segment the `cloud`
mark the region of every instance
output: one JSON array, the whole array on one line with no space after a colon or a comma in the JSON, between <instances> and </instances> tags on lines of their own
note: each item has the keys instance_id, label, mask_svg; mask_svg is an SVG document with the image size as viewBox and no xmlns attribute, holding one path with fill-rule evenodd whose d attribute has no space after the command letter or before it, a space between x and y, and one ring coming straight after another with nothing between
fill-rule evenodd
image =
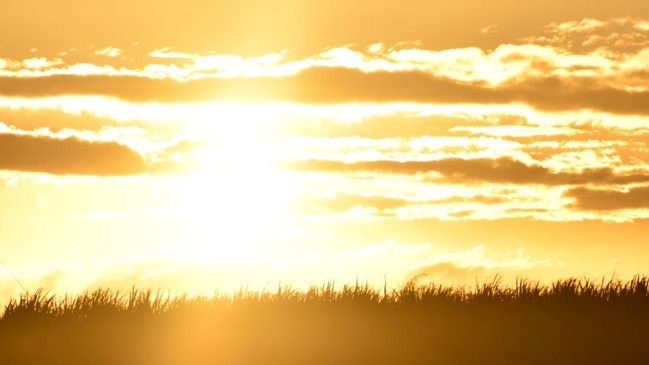
<instances>
[{"instance_id":1,"label":"cloud","mask_svg":"<svg viewBox=\"0 0 649 365\"><path fill-rule=\"evenodd\" d=\"M198 56L183 52L173 51L168 47L163 48L154 50L149 53L149 56L154 58L171 59L190 59L195 58Z\"/></svg>"},{"instance_id":2,"label":"cloud","mask_svg":"<svg viewBox=\"0 0 649 365\"><path fill-rule=\"evenodd\" d=\"M0 130L5 129L7 124L21 130L34 130L45 128L56 132L66 129L82 130L87 131L100 132L103 128L111 126L118 126L117 122L108 116L101 116L91 111L68 112L63 110L60 106L57 108L29 107L25 106L19 107L7 107L0 104Z\"/></svg>"},{"instance_id":3,"label":"cloud","mask_svg":"<svg viewBox=\"0 0 649 365\"><path fill-rule=\"evenodd\" d=\"M188 53L165 47L148 52L140 66L119 65L121 57L102 58L98 64L91 59L75 60L39 57L0 60L0 95L36 97L68 94L103 95L133 101L192 102L214 100L244 100L285 101L324 104L336 103L404 101L445 104L524 104L545 111L592 110L623 114L649 114L649 94L646 65L649 60L649 23L646 19L625 17L605 20L587 19L547 25L540 36L526 38L519 44L504 43L490 48L470 47L433 50L410 44L387 45L379 42L366 47L347 46L330 48L310 56L286 57L287 51L271 52L251 57L229 53L204 52ZM115 47L108 47L92 53L101 56L118 56L122 50Z\"/></svg>"},{"instance_id":4,"label":"cloud","mask_svg":"<svg viewBox=\"0 0 649 365\"><path fill-rule=\"evenodd\" d=\"M484 273L487 280L497 273L503 275L560 265L554 261L525 255L522 249L501 251L493 250L483 245L446 249L428 242L416 243L401 243L390 240L383 240L354 247L339 248L322 252L310 252L298 247L291 253L239 262L220 261L203 253L196 253L203 256L188 256L186 252L170 256L160 256L125 258L117 260L88 263L71 263L49 267L16 268L16 273L20 276L28 290L41 287L53 293L77 293L98 288L107 288L127 292L134 287L145 289L151 288L171 293L210 294L217 292L225 293L246 287L252 290L267 290L280 284L302 289L328 282L335 282L337 287L356 281L368 282L371 286L382 287L388 281L388 287L398 287L417 276L421 284L426 280L434 280L437 284L452 285L474 284L477 274ZM20 288L8 278L0 278L0 305L9 295L17 295Z\"/></svg>"},{"instance_id":5,"label":"cloud","mask_svg":"<svg viewBox=\"0 0 649 365\"><path fill-rule=\"evenodd\" d=\"M395 111L376 112L381 104L370 105L367 111L359 107L357 111L351 109L337 113L343 118L354 113L359 114L358 121L347 123L339 120L335 117L326 117L315 115L313 117L300 119L294 118L284 118L277 121L277 127L274 129L278 134L335 138L360 136L373 139L430 136L438 136L448 138L449 130L456 126L471 123L463 116L434 115L424 114L423 110L417 111L402 111L395 107ZM330 111L334 116L336 111Z\"/></svg>"},{"instance_id":6,"label":"cloud","mask_svg":"<svg viewBox=\"0 0 649 365\"><path fill-rule=\"evenodd\" d=\"M221 53L207 50L199 53L189 53L170 46L144 51L140 45L124 49L111 46L98 50L94 47L81 53L64 51L57 54L64 58L32 57L22 60L18 58L0 60L0 74L15 77L94 74L164 78L186 81L206 77L250 77L289 76L314 68L349 68L367 73L382 72L424 72L435 78L453 80L460 83L498 85L516 82L522 83L535 77L559 77L578 81L585 77L586 86L604 86L623 91L634 89L647 90L645 67L649 42L648 19L624 17L605 20L587 19L551 24L542 29L544 33L512 42L500 39L500 43L478 46L479 42L470 47L458 45L447 47L425 47L420 43L396 43L383 38L384 43L361 43L345 40L345 44L358 44L358 46L329 47L314 54L285 58L288 48L280 47L269 53L258 47L257 56L246 56L250 52L233 53L217 46ZM473 23L465 29L479 39L493 43L518 26L503 24L507 32L492 32L496 23ZM478 24L487 25L478 33ZM598 80L600 84L593 84L593 79Z\"/></svg>"},{"instance_id":7,"label":"cloud","mask_svg":"<svg viewBox=\"0 0 649 365\"><path fill-rule=\"evenodd\" d=\"M369 172L411 174L424 174L432 172L436 172L442 175L442 180L457 182L483 182L521 184L559 185L598 184L629 184L649 181L649 174L642 173L617 175L611 168L586 169L580 172L554 172L547 168L539 165L528 165L524 163L510 158L505 157L497 159L473 159L447 158L438 160L418 161L406 161L382 160L353 162L349 163L339 161L323 160L299 160L281 163L283 167L296 170L332 172Z\"/></svg>"},{"instance_id":8,"label":"cloud","mask_svg":"<svg viewBox=\"0 0 649 365\"><path fill-rule=\"evenodd\" d=\"M304 211L311 211L321 209L329 211L345 211L357 207L362 207L373 208L379 211L389 210L401 207L410 204L409 200L380 195L364 195L340 192L332 196L320 197L313 195L308 195L297 197L292 205L294 209L298 209Z\"/></svg>"},{"instance_id":9,"label":"cloud","mask_svg":"<svg viewBox=\"0 0 649 365\"><path fill-rule=\"evenodd\" d=\"M412 102L461 104L465 103L488 104L524 103L537 109L551 111L581 110L585 109L624 114L649 114L649 92L631 92L601 85L601 80L590 78L571 79L554 76L529 78L492 87L482 82L467 83L447 78L441 78L422 71L388 72L384 71L368 72L340 67L329 68L318 67L307 69L295 75L282 77L234 78L209 78L180 82L169 79L157 79L135 76L79 75L57 75L30 78L0 77L0 95L6 96L37 97L77 94L82 95L103 95L130 101L190 102L216 100L285 101L322 104L360 102Z\"/></svg>"},{"instance_id":10,"label":"cloud","mask_svg":"<svg viewBox=\"0 0 649 365\"><path fill-rule=\"evenodd\" d=\"M290 95L280 91L285 87L283 82L274 78L266 78L254 79L249 78L227 79L203 79L184 82L179 82L169 79L157 79L137 76L77 75L54 75L50 76L25 78L7 77L0 77L0 95L15 97L43 97L65 95L101 95L136 102L158 101L165 102L194 102L224 99L235 100L239 99L248 100L290 100Z\"/></svg>"},{"instance_id":11,"label":"cloud","mask_svg":"<svg viewBox=\"0 0 649 365\"><path fill-rule=\"evenodd\" d=\"M576 52L586 53L602 49L619 52L631 52L640 50L649 45L649 30L646 19L630 17L618 17L602 20L587 18L562 22L554 22L543 27L543 34L539 36L527 37L522 40L539 44L545 44Z\"/></svg>"},{"instance_id":12,"label":"cloud","mask_svg":"<svg viewBox=\"0 0 649 365\"><path fill-rule=\"evenodd\" d=\"M111 57L116 57L121 54L121 50L118 48L109 46L105 48L100 50L95 51L94 54L97 55Z\"/></svg>"},{"instance_id":13,"label":"cloud","mask_svg":"<svg viewBox=\"0 0 649 365\"><path fill-rule=\"evenodd\" d=\"M496 251L488 249L483 245L479 245L462 251L442 253L428 258L428 264L422 265L411 271L408 282L416 284L429 283L451 282L462 285L473 284L480 280L490 280L496 278L501 278L505 275L509 276L513 274L518 275L522 272L530 272L535 269L561 265L561 262L545 259L537 259L525 254L523 249L507 251Z\"/></svg>"},{"instance_id":14,"label":"cloud","mask_svg":"<svg viewBox=\"0 0 649 365\"><path fill-rule=\"evenodd\" d=\"M491 24L480 29L480 32L484 34L496 32L499 29L499 25L497 24Z\"/></svg>"},{"instance_id":15,"label":"cloud","mask_svg":"<svg viewBox=\"0 0 649 365\"><path fill-rule=\"evenodd\" d=\"M54 66L60 65L64 62L61 59L49 60L43 57L33 58L26 59L22 61L22 65L27 69L33 70L50 68Z\"/></svg>"},{"instance_id":16,"label":"cloud","mask_svg":"<svg viewBox=\"0 0 649 365\"><path fill-rule=\"evenodd\" d=\"M574 207L578 209L589 210L610 210L633 209L649 209L649 186L642 186L638 187L634 187L624 191L607 189L592 189L584 187L580 187L568 190L564 195L567 197L575 199Z\"/></svg>"},{"instance_id":17,"label":"cloud","mask_svg":"<svg viewBox=\"0 0 649 365\"><path fill-rule=\"evenodd\" d=\"M437 283L442 282L466 283L477 279L477 277L484 277L489 271L485 266L479 266L461 267L455 263L449 262L441 262L419 268L412 273L412 276L409 281L415 284L421 284L427 282ZM498 274L496 271L491 274L492 275Z\"/></svg>"},{"instance_id":18,"label":"cloud","mask_svg":"<svg viewBox=\"0 0 649 365\"><path fill-rule=\"evenodd\" d=\"M549 136L570 135L578 133L578 131L574 129L549 126L537 126L515 125L502 125L500 126L455 126L449 129L449 132L467 132L473 134L478 134L501 137L505 136L516 137L526 137Z\"/></svg>"},{"instance_id":19,"label":"cloud","mask_svg":"<svg viewBox=\"0 0 649 365\"><path fill-rule=\"evenodd\" d=\"M314 103L381 102L408 102L462 104L496 104L523 103L540 110L551 111L581 110L587 109L622 114L649 114L649 92L630 92L602 85L599 79L585 77L572 79L558 76L543 76L527 77L493 86L481 81L465 82L433 75L429 72L417 71L388 72L384 71L368 72L344 68L312 68L290 77L275 80L276 85L264 85L267 90L284 90L283 97L294 101ZM283 94L279 93L275 96L281 98Z\"/></svg>"},{"instance_id":20,"label":"cloud","mask_svg":"<svg viewBox=\"0 0 649 365\"><path fill-rule=\"evenodd\" d=\"M124 175L140 173L145 171L145 165L140 155L127 147L114 142L89 142L74 137L63 139L59 139L26 135L5 134L0 134L0 170L12 170L32 172L42 172L60 175L69 174L94 175L106 176L111 175Z\"/></svg>"}]
</instances>

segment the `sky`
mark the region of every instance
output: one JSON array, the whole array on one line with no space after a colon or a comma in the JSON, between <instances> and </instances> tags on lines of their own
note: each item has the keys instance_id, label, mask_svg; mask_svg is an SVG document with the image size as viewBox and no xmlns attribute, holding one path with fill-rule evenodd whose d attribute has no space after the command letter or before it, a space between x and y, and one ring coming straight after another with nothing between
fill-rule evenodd
<instances>
[{"instance_id":1,"label":"sky","mask_svg":"<svg viewBox=\"0 0 649 365\"><path fill-rule=\"evenodd\" d=\"M506 283L521 278L545 282L568 277L628 279L648 274L649 236L649 5L640 2L544 1L356 1L337 4L330 1L146 1L10 0L0 16L0 270L0 301L38 287L57 293L76 293L99 287L150 287L192 294L242 288L273 291L279 284L302 288L327 282L398 286L408 282L468 286L500 276Z\"/></svg>"}]
</instances>

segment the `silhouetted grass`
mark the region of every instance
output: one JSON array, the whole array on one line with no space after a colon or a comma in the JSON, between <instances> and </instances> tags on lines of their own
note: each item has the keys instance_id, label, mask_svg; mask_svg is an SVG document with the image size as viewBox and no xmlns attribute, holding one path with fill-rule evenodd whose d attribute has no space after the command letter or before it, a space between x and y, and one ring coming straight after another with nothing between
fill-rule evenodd
<instances>
[{"instance_id":1,"label":"silhouetted grass","mask_svg":"<svg viewBox=\"0 0 649 365\"><path fill-rule=\"evenodd\" d=\"M0 321L0 363L13 364L401 364L634 364L649 363L649 278L637 276L630 281L573 279L561 280L546 286L520 279L513 287L502 286L498 280L468 288L408 284L397 290L377 290L367 285L347 285L337 288L329 283L303 291L281 286L274 292L241 291L209 297L172 296L166 293L135 289L125 293L102 289L75 297L58 297L40 290L13 300L5 308Z\"/></svg>"}]
</instances>

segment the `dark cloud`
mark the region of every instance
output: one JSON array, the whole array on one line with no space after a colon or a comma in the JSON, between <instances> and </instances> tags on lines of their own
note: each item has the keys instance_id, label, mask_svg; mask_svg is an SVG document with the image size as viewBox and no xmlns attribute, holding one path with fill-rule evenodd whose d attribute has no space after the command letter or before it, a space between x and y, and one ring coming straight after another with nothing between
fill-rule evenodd
<instances>
[{"instance_id":1,"label":"dark cloud","mask_svg":"<svg viewBox=\"0 0 649 365\"><path fill-rule=\"evenodd\" d=\"M390 160L364 161L351 163L327 160L302 160L286 162L280 164L285 168L308 171L339 172L369 172L411 174L422 174L433 172L441 174L444 181L459 182L482 182L524 184L559 185L602 184L625 184L649 181L649 174L642 173L623 175L618 175L610 168L587 169L581 172L554 172L544 167L537 165L528 165L524 163L510 158L488 159L474 159L446 158L446 159L422 161L407 161L403 162Z\"/></svg>"},{"instance_id":2,"label":"dark cloud","mask_svg":"<svg viewBox=\"0 0 649 365\"><path fill-rule=\"evenodd\" d=\"M115 175L124 175L140 173L145 171L145 165L140 155L127 147L114 142L90 142L75 138L57 139L46 137L6 134L0 134L0 169L48 173L61 175L66 174L98 175L102 176Z\"/></svg>"},{"instance_id":3,"label":"dark cloud","mask_svg":"<svg viewBox=\"0 0 649 365\"><path fill-rule=\"evenodd\" d=\"M604 86L600 86L601 80L592 78L577 78L573 80L567 78L551 77L528 79L503 86L499 89L504 97L511 102L515 101L524 103L540 110L553 111L561 111L579 109L588 109L598 111L621 114L637 114L644 115L649 114L649 93L643 92L629 92Z\"/></svg>"},{"instance_id":4,"label":"dark cloud","mask_svg":"<svg viewBox=\"0 0 649 365\"><path fill-rule=\"evenodd\" d=\"M563 195L575 199L574 207L578 209L589 210L607 210L634 209L649 208L649 186L633 187L625 191L602 189L593 189L582 187L570 189Z\"/></svg>"},{"instance_id":5,"label":"dark cloud","mask_svg":"<svg viewBox=\"0 0 649 365\"><path fill-rule=\"evenodd\" d=\"M103 95L131 101L151 101L155 100L168 101L175 99L179 101L187 101L198 97L198 95L187 95L186 85L168 80L159 80L142 77L128 76L102 76L55 75L51 76L23 78L5 77L0 78L0 94L7 96L32 97L43 97L61 95ZM170 94L174 94L173 98Z\"/></svg>"},{"instance_id":6,"label":"dark cloud","mask_svg":"<svg viewBox=\"0 0 649 365\"><path fill-rule=\"evenodd\" d=\"M67 94L104 95L137 102L151 101L172 102L187 102L225 99L232 100L273 100L312 103L385 102L473 103L485 104L502 103L524 103L539 109L557 111L580 109L587 109L624 114L649 114L649 92L630 92L599 86L599 81L594 79L571 80L554 77L527 79L494 88L478 83L469 84L448 79L436 78L428 73L415 71L403 72L377 72L367 73L347 68L310 68L294 76L221 79L212 78L181 82L170 80L131 76L92 76L60 75L26 78L0 77L0 95L8 96L39 97Z\"/></svg>"}]
</instances>

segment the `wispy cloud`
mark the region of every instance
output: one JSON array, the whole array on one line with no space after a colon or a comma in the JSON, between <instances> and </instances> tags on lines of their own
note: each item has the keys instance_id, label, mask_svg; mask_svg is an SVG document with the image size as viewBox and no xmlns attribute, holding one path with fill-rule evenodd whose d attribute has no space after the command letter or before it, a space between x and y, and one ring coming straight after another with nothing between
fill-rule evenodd
<instances>
[{"instance_id":1,"label":"wispy cloud","mask_svg":"<svg viewBox=\"0 0 649 365\"><path fill-rule=\"evenodd\" d=\"M110 46L107 47L96 51L93 53L96 55L111 57L116 57L120 55L122 51L118 48Z\"/></svg>"},{"instance_id":2,"label":"wispy cloud","mask_svg":"<svg viewBox=\"0 0 649 365\"><path fill-rule=\"evenodd\" d=\"M550 45L575 52L594 52L606 50L616 52L632 52L644 49L649 43L647 36L649 32L646 19L631 17L617 17L603 20L589 18L560 22L554 22L544 27L542 35L524 38L523 41L540 44Z\"/></svg>"},{"instance_id":3,"label":"wispy cloud","mask_svg":"<svg viewBox=\"0 0 649 365\"><path fill-rule=\"evenodd\" d=\"M499 25L497 24L491 24L480 29L480 32L484 34L492 33L497 31L499 29Z\"/></svg>"}]
</instances>

